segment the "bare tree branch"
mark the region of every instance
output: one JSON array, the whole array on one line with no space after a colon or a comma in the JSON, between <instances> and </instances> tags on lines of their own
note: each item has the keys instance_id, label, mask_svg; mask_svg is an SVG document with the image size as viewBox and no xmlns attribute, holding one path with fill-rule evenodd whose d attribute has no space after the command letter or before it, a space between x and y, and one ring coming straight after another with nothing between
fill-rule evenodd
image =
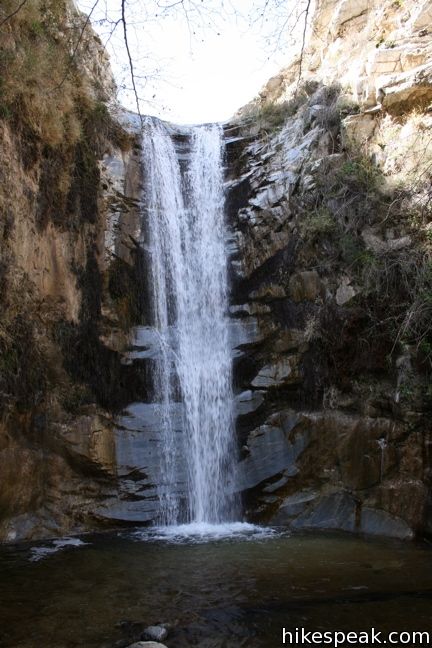
<instances>
[{"instance_id":1,"label":"bare tree branch","mask_svg":"<svg viewBox=\"0 0 432 648\"><path fill-rule=\"evenodd\" d=\"M86 18L81 30L77 41L70 57L70 61L64 76L60 82L50 90L53 92L59 89L65 82L69 74L71 66L74 60L80 44L84 35L85 31L87 27L90 23L91 16L96 8L100 0L96 0Z\"/></svg>"},{"instance_id":2,"label":"bare tree branch","mask_svg":"<svg viewBox=\"0 0 432 648\"><path fill-rule=\"evenodd\" d=\"M14 16L19 12L22 7L26 4L28 0L22 0L17 9L4 18L1 22L0 20L0 27L1 27Z\"/></svg>"},{"instance_id":3,"label":"bare tree branch","mask_svg":"<svg viewBox=\"0 0 432 648\"><path fill-rule=\"evenodd\" d=\"M132 83L133 90L137 107L137 111L142 125L143 119L140 110L140 106L138 94L136 86L134 70L133 62L129 46L127 30L127 25L125 11L125 0L121 0L121 20L123 27L124 42L128 58Z\"/></svg>"},{"instance_id":4,"label":"bare tree branch","mask_svg":"<svg viewBox=\"0 0 432 648\"><path fill-rule=\"evenodd\" d=\"M312 1L313 0L307 0L306 7L304 11L305 15L303 30L299 66L299 71L297 85L297 90L301 79L305 47L307 30L309 13Z\"/></svg>"}]
</instances>

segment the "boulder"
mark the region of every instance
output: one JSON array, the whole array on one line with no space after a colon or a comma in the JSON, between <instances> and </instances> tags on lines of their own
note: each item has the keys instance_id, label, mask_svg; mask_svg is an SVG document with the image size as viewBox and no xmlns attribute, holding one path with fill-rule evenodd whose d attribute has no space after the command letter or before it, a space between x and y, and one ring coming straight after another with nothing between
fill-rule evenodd
<instances>
[{"instance_id":1,"label":"boulder","mask_svg":"<svg viewBox=\"0 0 432 648\"><path fill-rule=\"evenodd\" d=\"M264 397L263 392L259 391L246 390L239 394L235 398L235 412L237 416L242 416L253 412L259 408L264 401Z\"/></svg>"},{"instance_id":2,"label":"boulder","mask_svg":"<svg viewBox=\"0 0 432 648\"><path fill-rule=\"evenodd\" d=\"M268 479L277 475L283 471L294 467L296 460L308 445L309 437L307 432L295 429L300 420L294 413L284 419L281 427L265 424L257 428L249 434L247 441L248 456L237 465L235 472L236 478L236 490L240 491L249 489Z\"/></svg>"},{"instance_id":3,"label":"boulder","mask_svg":"<svg viewBox=\"0 0 432 648\"><path fill-rule=\"evenodd\" d=\"M229 322L229 336L231 348L235 355L238 348L248 345L253 345L263 340L264 336L255 317L246 317L239 319L231 319Z\"/></svg>"},{"instance_id":4,"label":"boulder","mask_svg":"<svg viewBox=\"0 0 432 648\"><path fill-rule=\"evenodd\" d=\"M229 311L231 315L236 316L249 316L267 314L271 312L270 307L266 304L251 302L243 304L230 306Z\"/></svg>"},{"instance_id":5,"label":"boulder","mask_svg":"<svg viewBox=\"0 0 432 648\"><path fill-rule=\"evenodd\" d=\"M341 132L342 140L345 146L349 145L351 142L355 142L359 144L363 144L371 138L377 125L377 121L372 114L356 114L354 115L349 115L343 120Z\"/></svg>"},{"instance_id":6,"label":"boulder","mask_svg":"<svg viewBox=\"0 0 432 648\"><path fill-rule=\"evenodd\" d=\"M277 91L280 90L283 85L284 81L284 75L277 75L270 78L266 84L264 89L259 93L262 98L266 98L268 96L273 94L277 94Z\"/></svg>"},{"instance_id":7,"label":"boulder","mask_svg":"<svg viewBox=\"0 0 432 648\"><path fill-rule=\"evenodd\" d=\"M341 306L347 303L353 299L357 293L355 289L350 284L350 278L344 278L340 284L336 292L336 303Z\"/></svg>"},{"instance_id":8,"label":"boulder","mask_svg":"<svg viewBox=\"0 0 432 648\"><path fill-rule=\"evenodd\" d=\"M403 103L409 102L413 104L417 103L426 103L432 99L432 63L419 66L413 70L405 71L398 74L382 76L377 79L378 94L384 107L388 109L393 109Z\"/></svg>"},{"instance_id":9,"label":"boulder","mask_svg":"<svg viewBox=\"0 0 432 648\"><path fill-rule=\"evenodd\" d=\"M364 22L367 18L365 15L369 7L368 0L341 0L340 2L336 3L334 12L331 21L332 35L336 36L341 26L348 22L352 21L360 16L364 16Z\"/></svg>"},{"instance_id":10,"label":"boulder","mask_svg":"<svg viewBox=\"0 0 432 648\"><path fill-rule=\"evenodd\" d=\"M371 227L365 227L362 232L361 235L364 241L366 248L377 254L392 251L400 250L411 245L412 241L411 237L407 235L399 238L386 240L382 239Z\"/></svg>"},{"instance_id":11,"label":"boulder","mask_svg":"<svg viewBox=\"0 0 432 648\"><path fill-rule=\"evenodd\" d=\"M362 532L367 534L398 538L401 539L412 539L414 535L413 531L403 519L394 517L385 511L364 507L361 514L360 528Z\"/></svg>"},{"instance_id":12,"label":"boulder","mask_svg":"<svg viewBox=\"0 0 432 648\"><path fill-rule=\"evenodd\" d=\"M127 648L167 648L165 644L163 644L153 641L139 641L129 645Z\"/></svg>"},{"instance_id":13,"label":"boulder","mask_svg":"<svg viewBox=\"0 0 432 648\"><path fill-rule=\"evenodd\" d=\"M275 482L268 483L268 484L262 489L263 493L273 493L281 488L288 482L289 476L289 470L288 470L283 473L282 477Z\"/></svg>"},{"instance_id":14,"label":"boulder","mask_svg":"<svg viewBox=\"0 0 432 648\"><path fill-rule=\"evenodd\" d=\"M351 532L355 531L356 512L356 501L350 495L345 492L338 492L328 495L326 495L319 499L318 503L310 512L309 508L305 513L300 514L292 523L292 526L297 529L337 529Z\"/></svg>"},{"instance_id":15,"label":"boulder","mask_svg":"<svg viewBox=\"0 0 432 648\"><path fill-rule=\"evenodd\" d=\"M309 490L304 490L285 498L280 505L277 513L271 520L272 524L279 525L287 525L291 522L293 518L303 513L319 496L315 491Z\"/></svg>"},{"instance_id":16,"label":"boulder","mask_svg":"<svg viewBox=\"0 0 432 648\"><path fill-rule=\"evenodd\" d=\"M277 387L289 383L295 383L300 380L299 367L299 357L293 355L277 361L273 364L265 365L259 372L252 382L252 386L256 388L268 388Z\"/></svg>"},{"instance_id":17,"label":"boulder","mask_svg":"<svg viewBox=\"0 0 432 648\"><path fill-rule=\"evenodd\" d=\"M252 291L249 295L249 299L268 301L272 301L272 300L286 297L286 292L284 287L280 285L273 283L266 283L261 286L256 290Z\"/></svg>"},{"instance_id":18,"label":"boulder","mask_svg":"<svg viewBox=\"0 0 432 648\"><path fill-rule=\"evenodd\" d=\"M145 629L143 633L144 637L155 641L163 641L168 635L168 631L165 626L159 625L154 626L150 626Z\"/></svg>"},{"instance_id":19,"label":"boulder","mask_svg":"<svg viewBox=\"0 0 432 648\"><path fill-rule=\"evenodd\" d=\"M414 18L412 24L412 28L416 30L428 29L429 30L432 23L432 7L430 2L424 1L415 4L419 5L415 7Z\"/></svg>"},{"instance_id":20,"label":"boulder","mask_svg":"<svg viewBox=\"0 0 432 648\"><path fill-rule=\"evenodd\" d=\"M305 331L298 329L291 328L283 330L279 333L277 338L274 342L274 352L279 353L284 352L299 348L301 346L305 343L306 339Z\"/></svg>"}]
</instances>

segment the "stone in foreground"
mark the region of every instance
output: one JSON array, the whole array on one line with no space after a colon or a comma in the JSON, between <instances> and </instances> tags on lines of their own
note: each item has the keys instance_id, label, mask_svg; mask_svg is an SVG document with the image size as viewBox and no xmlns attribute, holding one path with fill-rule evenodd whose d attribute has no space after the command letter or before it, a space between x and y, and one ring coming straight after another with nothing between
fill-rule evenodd
<instances>
[{"instance_id":1,"label":"stone in foreground","mask_svg":"<svg viewBox=\"0 0 432 648\"><path fill-rule=\"evenodd\" d=\"M158 625L154 626L150 626L145 629L143 634L147 638L156 641L163 641L168 635L168 630L163 626Z\"/></svg>"},{"instance_id":2,"label":"stone in foreground","mask_svg":"<svg viewBox=\"0 0 432 648\"><path fill-rule=\"evenodd\" d=\"M140 641L129 645L127 648L167 648L165 645L154 641Z\"/></svg>"}]
</instances>

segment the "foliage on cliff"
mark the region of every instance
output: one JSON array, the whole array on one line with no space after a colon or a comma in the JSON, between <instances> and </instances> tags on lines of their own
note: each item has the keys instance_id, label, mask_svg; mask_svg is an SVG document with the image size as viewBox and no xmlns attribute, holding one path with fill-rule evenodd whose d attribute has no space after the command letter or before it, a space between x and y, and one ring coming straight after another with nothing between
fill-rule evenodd
<instances>
[{"instance_id":1,"label":"foliage on cliff","mask_svg":"<svg viewBox=\"0 0 432 648\"><path fill-rule=\"evenodd\" d=\"M17 4L12 0L6 0L1 9L6 21L2 26L1 35L2 46L0 59L1 89L0 113L5 118L9 119L43 141L46 145L57 145L67 141L74 142L80 138L80 123L76 111L75 100L88 94L83 77L78 71L76 60L72 55L73 37L77 38L78 24L67 24L67 3L61 0L30 0L12 16Z\"/></svg>"}]
</instances>

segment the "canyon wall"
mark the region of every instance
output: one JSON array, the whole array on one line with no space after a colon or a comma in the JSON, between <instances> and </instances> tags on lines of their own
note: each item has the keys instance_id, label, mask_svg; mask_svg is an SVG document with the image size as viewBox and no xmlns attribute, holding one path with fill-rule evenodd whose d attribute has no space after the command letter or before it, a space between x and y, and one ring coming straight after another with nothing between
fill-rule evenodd
<instances>
[{"instance_id":1,"label":"canyon wall","mask_svg":"<svg viewBox=\"0 0 432 648\"><path fill-rule=\"evenodd\" d=\"M287 525L295 529L338 529L407 538L430 530L431 295L430 222L432 150L430 2L359 2L318 1L302 55L265 86L257 98L238 112L238 121L227 127L231 174L228 209L234 232L232 270L234 284L232 314L259 333L241 348L236 370L238 389L250 408L237 422L243 456L238 471L251 519Z\"/></svg>"},{"instance_id":2,"label":"canyon wall","mask_svg":"<svg viewBox=\"0 0 432 648\"><path fill-rule=\"evenodd\" d=\"M300 529L337 529L406 538L430 533L430 440L432 335L431 188L432 148L430 2L329 0L315 3L303 51L224 127L227 146L227 211L230 227L231 321L239 453L235 489L242 493L248 519ZM146 260L140 221L142 174L138 120L115 104L115 88L104 49L84 18L68 1L33 0L2 26L0 68L1 227L0 232L0 540L10 541L58 535L121 523L153 522L157 515L158 456L144 440L157 432L150 408L126 405L147 400L154 342L145 327L130 329L146 322ZM8 0L1 12L13 9Z\"/></svg>"},{"instance_id":3,"label":"canyon wall","mask_svg":"<svg viewBox=\"0 0 432 648\"><path fill-rule=\"evenodd\" d=\"M135 236L139 233L136 200L139 195L139 149L132 127L127 132L108 108L115 98L115 86L101 42L71 2L31 0L1 26L0 154L2 158L0 196L1 225L0 234L0 540L57 535L94 526L98 502L116 490L116 478L113 412L143 389L143 377L123 364L119 349L124 347L130 325L138 319L140 258ZM1 18L13 12L14 2L2 3Z\"/></svg>"}]
</instances>

